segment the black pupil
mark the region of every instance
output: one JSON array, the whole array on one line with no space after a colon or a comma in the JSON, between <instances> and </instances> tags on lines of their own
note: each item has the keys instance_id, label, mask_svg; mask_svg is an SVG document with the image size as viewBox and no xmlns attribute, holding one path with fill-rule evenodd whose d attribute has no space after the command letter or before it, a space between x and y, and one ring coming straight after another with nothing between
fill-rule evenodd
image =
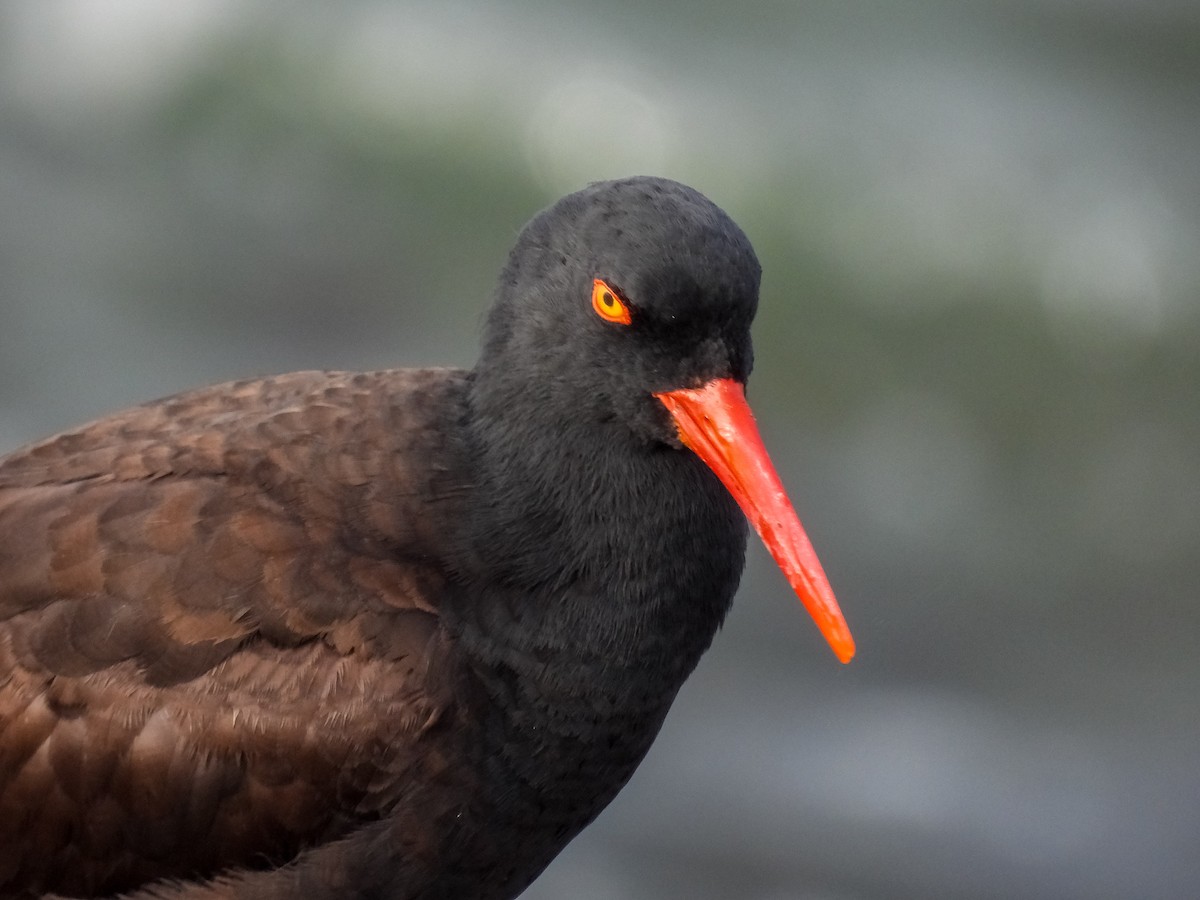
<instances>
[{"instance_id":1,"label":"black pupil","mask_svg":"<svg viewBox=\"0 0 1200 900\"><path fill-rule=\"evenodd\" d=\"M605 304L603 305L611 307L615 304L615 299L612 294L607 292L602 296L602 302Z\"/></svg>"}]
</instances>

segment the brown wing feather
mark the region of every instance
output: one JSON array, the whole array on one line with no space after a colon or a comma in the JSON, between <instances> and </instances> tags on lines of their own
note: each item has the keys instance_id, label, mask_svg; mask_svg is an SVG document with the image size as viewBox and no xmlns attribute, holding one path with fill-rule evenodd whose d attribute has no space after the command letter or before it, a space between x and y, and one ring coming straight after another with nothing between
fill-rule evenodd
<instances>
[{"instance_id":1,"label":"brown wing feather","mask_svg":"<svg viewBox=\"0 0 1200 900\"><path fill-rule=\"evenodd\" d=\"M430 371L357 375L306 373L196 392L131 410L30 447L0 462L0 848L0 894L18 896L54 891L77 895L122 891L162 877L186 878L281 864L306 847L338 837L397 799L415 766L429 764L417 750L419 739L451 714L452 692L440 667L446 655L435 608L443 575L427 548L438 530L437 498L454 495L435 463L447 453L432 422L446 415L461 375Z\"/></svg>"}]
</instances>

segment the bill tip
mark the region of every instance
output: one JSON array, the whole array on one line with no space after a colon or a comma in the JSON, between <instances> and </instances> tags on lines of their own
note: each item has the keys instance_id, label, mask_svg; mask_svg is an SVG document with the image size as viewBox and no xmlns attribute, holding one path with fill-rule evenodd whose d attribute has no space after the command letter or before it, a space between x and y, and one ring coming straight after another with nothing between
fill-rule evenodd
<instances>
[{"instance_id":1,"label":"bill tip","mask_svg":"<svg viewBox=\"0 0 1200 900\"><path fill-rule=\"evenodd\" d=\"M840 633L827 635L827 640L837 659L844 664L849 664L856 654L856 644L848 629L839 629Z\"/></svg>"}]
</instances>

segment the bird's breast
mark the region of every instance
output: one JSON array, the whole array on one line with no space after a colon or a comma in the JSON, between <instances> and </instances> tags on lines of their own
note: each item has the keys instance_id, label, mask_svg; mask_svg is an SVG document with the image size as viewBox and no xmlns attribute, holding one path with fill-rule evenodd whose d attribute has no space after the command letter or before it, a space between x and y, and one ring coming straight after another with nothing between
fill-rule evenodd
<instances>
[{"instance_id":1,"label":"bird's breast","mask_svg":"<svg viewBox=\"0 0 1200 900\"><path fill-rule=\"evenodd\" d=\"M489 793L504 800L501 818L514 818L514 827L550 829L545 840L559 847L592 819L626 782L651 745L678 690L708 646L727 611L741 573L746 537L745 522L732 500L699 461L665 449L640 468L610 479L575 478L576 495L546 490L505 512L507 519L490 530L486 550L504 555L504 562L487 563L483 570L493 573L507 563L507 579L463 579L448 595L442 611L476 683L477 715L483 722L480 766L494 785Z\"/></svg>"}]
</instances>

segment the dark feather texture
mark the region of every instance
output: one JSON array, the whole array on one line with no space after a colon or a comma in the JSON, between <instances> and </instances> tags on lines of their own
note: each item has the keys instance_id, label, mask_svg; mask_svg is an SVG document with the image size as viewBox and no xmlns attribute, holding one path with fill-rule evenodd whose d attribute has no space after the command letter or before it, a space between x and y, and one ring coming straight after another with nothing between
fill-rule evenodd
<instances>
[{"instance_id":1,"label":"dark feather texture","mask_svg":"<svg viewBox=\"0 0 1200 900\"><path fill-rule=\"evenodd\" d=\"M596 185L542 213L523 233L502 276L477 369L298 374L217 386L137 407L23 449L0 462L0 896L266 897L505 898L515 896L619 790L648 749L674 697L728 610L741 568L746 528L736 505L707 468L682 446L654 391L747 374L759 269L745 237L721 211L690 189L653 178ZM590 312L589 285L600 273L621 287L633 307L636 328L613 328Z\"/></svg>"}]
</instances>

